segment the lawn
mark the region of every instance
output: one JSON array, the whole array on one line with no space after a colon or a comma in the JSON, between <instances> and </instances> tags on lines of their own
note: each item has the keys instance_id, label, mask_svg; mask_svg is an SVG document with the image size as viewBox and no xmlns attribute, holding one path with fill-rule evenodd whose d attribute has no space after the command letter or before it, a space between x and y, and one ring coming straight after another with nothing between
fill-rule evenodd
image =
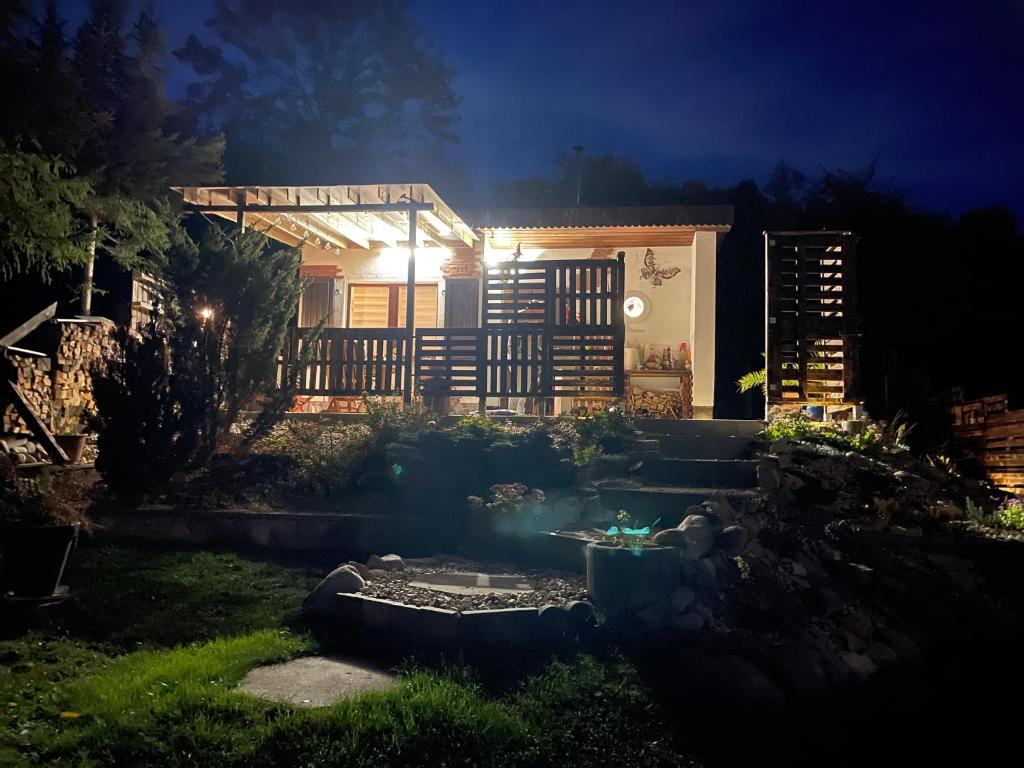
<instances>
[{"instance_id":1,"label":"lawn","mask_svg":"<svg viewBox=\"0 0 1024 768\"><path fill-rule=\"evenodd\" d=\"M0 765L63 766L456 766L689 765L691 761L674 751L655 707L627 663L586 658L550 666L501 690L484 689L465 668L437 671L407 668L398 687L315 710L266 703L232 691L234 684L253 666L316 651L316 643L299 624L298 607L318 575L313 571L251 560L232 554L105 545L83 547L66 579L74 591L73 601L43 627L0 642L0 699L5 711L0 737Z\"/></svg>"}]
</instances>

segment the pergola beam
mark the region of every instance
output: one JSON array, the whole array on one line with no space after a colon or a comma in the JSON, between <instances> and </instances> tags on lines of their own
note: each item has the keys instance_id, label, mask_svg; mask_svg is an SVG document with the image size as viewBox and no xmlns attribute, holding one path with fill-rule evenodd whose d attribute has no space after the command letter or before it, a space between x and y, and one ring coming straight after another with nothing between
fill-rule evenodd
<instances>
[{"instance_id":1,"label":"pergola beam","mask_svg":"<svg viewBox=\"0 0 1024 768\"><path fill-rule=\"evenodd\" d=\"M241 207L245 212L260 213L357 213L362 212L371 213L421 211L432 211L435 206L431 203L404 202L402 203L314 204L246 204ZM236 213L240 208L236 205L208 205L193 203L184 203L187 210L202 213Z\"/></svg>"}]
</instances>

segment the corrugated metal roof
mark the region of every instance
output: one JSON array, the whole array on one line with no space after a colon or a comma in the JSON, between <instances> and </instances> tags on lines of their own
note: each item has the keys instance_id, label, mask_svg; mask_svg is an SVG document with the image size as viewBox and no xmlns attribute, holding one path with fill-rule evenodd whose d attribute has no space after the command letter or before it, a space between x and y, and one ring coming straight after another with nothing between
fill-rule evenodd
<instances>
[{"instance_id":1,"label":"corrugated metal roof","mask_svg":"<svg viewBox=\"0 0 1024 768\"><path fill-rule=\"evenodd\" d=\"M677 226L690 227L729 228L733 222L733 206L724 205L690 206L664 205L660 206L544 208L526 209L481 209L466 211L465 220L475 229L518 229Z\"/></svg>"}]
</instances>

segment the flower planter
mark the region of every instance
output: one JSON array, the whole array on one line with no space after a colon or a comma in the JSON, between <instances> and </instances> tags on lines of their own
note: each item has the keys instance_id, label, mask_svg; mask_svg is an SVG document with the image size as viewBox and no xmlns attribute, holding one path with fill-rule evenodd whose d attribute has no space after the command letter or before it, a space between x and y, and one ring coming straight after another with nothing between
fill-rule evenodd
<instances>
[{"instance_id":1,"label":"flower planter","mask_svg":"<svg viewBox=\"0 0 1024 768\"><path fill-rule=\"evenodd\" d=\"M54 594L59 586L71 549L77 539L79 523L60 526L33 526L6 530L4 590L12 593L17 597L46 597Z\"/></svg>"},{"instance_id":2,"label":"flower planter","mask_svg":"<svg viewBox=\"0 0 1024 768\"><path fill-rule=\"evenodd\" d=\"M586 547L587 588L596 606L608 614L632 613L668 597L680 584L680 569L679 550L672 547L651 546L635 549L621 547L605 542L593 542Z\"/></svg>"},{"instance_id":3,"label":"flower planter","mask_svg":"<svg viewBox=\"0 0 1024 768\"><path fill-rule=\"evenodd\" d=\"M78 463L82 458L86 446L87 436L78 434L62 434L54 436L57 443L67 456L70 463Z\"/></svg>"}]
</instances>

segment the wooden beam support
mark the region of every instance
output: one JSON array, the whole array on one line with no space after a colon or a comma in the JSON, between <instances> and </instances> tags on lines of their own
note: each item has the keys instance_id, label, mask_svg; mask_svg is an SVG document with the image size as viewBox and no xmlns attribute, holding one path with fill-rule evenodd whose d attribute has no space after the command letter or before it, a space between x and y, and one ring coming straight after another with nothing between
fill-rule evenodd
<instances>
[{"instance_id":1,"label":"wooden beam support","mask_svg":"<svg viewBox=\"0 0 1024 768\"><path fill-rule=\"evenodd\" d=\"M412 365L414 344L415 308L415 292L416 288L415 271L417 208L411 206L408 211L409 217L408 229L409 245L409 254L407 278L406 311L406 362L404 370L403 401L408 405L412 400Z\"/></svg>"},{"instance_id":2,"label":"wooden beam support","mask_svg":"<svg viewBox=\"0 0 1024 768\"><path fill-rule=\"evenodd\" d=\"M57 309L57 303L55 302L32 317L7 334L0 338L0 347L7 347L12 346L40 326L41 324L54 317Z\"/></svg>"},{"instance_id":3,"label":"wooden beam support","mask_svg":"<svg viewBox=\"0 0 1024 768\"><path fill-rule=\"evenodd\" d=\"M261 213L346 213L403 212L412 210L421 211L433 211L434 205L430 203L402 202L404 203L321 204L248 204L243 207L246 212ZM186 203L185 207L190 210L202 213L234 213L238 211L238 205L207 205Z\"/></svg>"},{"instance_id":4,"label":"wooden beam support","mask_svg":"<svg viewBox=\"0 0 1024 768\"><path fill-rule=\"evenodd\" d=\"M3 389L13 404L18 413L28 426L36 440L42 445L55 464L69 464L69 458L58 444L52 434L36 413L17 384L5 378L3 382Z\"/></svg>"}]
</instances>

